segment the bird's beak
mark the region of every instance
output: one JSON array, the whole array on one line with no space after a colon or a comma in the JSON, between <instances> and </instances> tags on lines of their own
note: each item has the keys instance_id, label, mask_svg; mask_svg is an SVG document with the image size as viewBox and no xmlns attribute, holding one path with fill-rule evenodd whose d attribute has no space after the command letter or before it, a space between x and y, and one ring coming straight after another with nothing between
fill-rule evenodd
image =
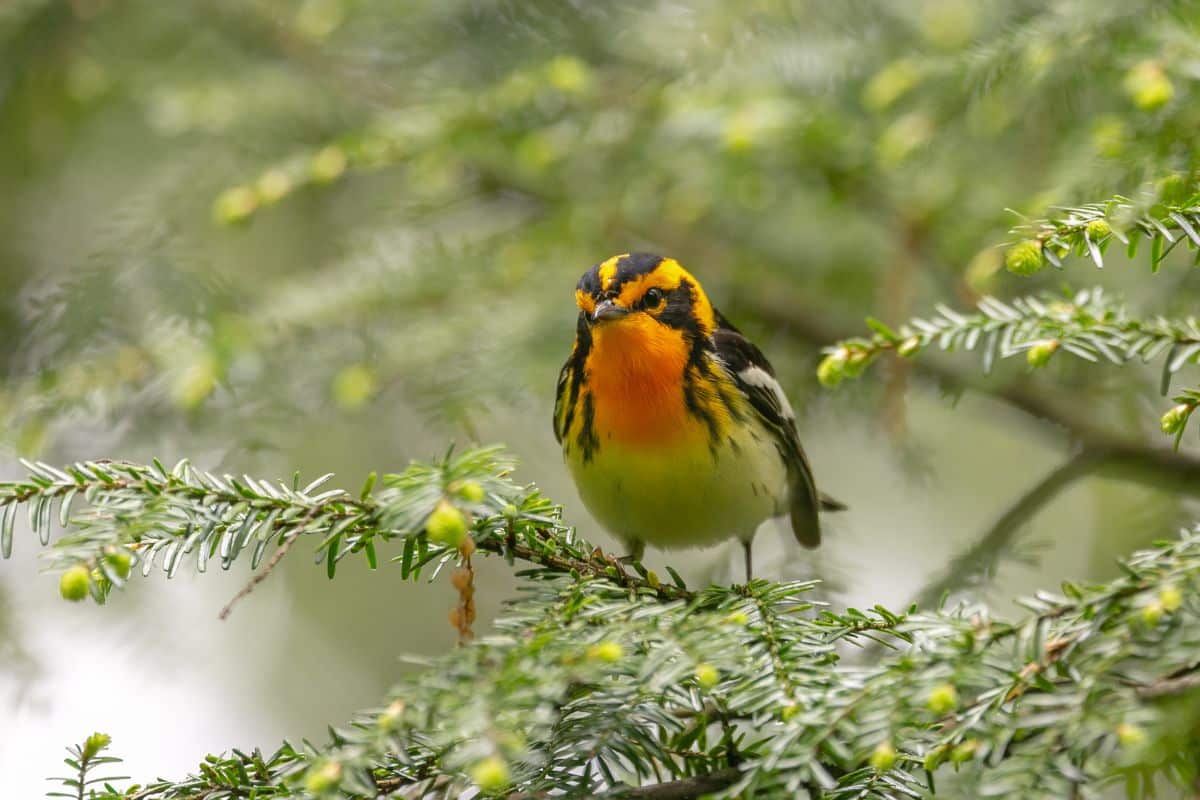
<instances>
[{"instance_id":1,"label":"bird's beak","mask_svg":"<svg viewBox=\"0 0 1200 800\"><path fill-rule=\"evenodd\" d=\"M629 309L619 305L614 300L606 299L596 305L595 309L592 315L592 322L603 322L622 318L630 313Z\"/></svg>"}]
</instances>

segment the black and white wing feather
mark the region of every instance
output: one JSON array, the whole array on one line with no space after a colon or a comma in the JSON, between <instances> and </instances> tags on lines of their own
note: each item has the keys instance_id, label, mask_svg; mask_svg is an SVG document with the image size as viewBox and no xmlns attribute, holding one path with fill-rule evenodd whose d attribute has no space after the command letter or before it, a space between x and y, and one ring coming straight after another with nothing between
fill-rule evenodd
<instances>
[{"instance_id":1,"label":"black and white wing feather","mask_svg":"<svg viewBox=\"0 0 1200 800\"><path fill-rule=\"evenodd\" d=\"M821 539L818 511L844 508L841 504L822 496L817 490L810 465L799 440L793 410L768 361L761 351L722 316L718 313L719 326L711 338L716 352L766 428L771 433L787 467L789 479L789 506L792 528L797 541L808 548L818 547Z\"/></svg>"}]
</instances>

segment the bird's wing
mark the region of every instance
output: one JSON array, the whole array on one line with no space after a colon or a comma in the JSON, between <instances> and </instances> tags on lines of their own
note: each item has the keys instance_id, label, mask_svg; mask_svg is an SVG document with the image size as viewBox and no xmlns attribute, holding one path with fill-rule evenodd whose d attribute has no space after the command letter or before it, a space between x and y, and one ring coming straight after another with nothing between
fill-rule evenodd
<instances>
[{"instance_id":1,"label":"bird's wing","mask_svg":"<svg viewBox=\"0 0 1200 800\"><path fill-rule=\"evenodd\" d=\"M567 418L570 405L570 400L569 396L574 378L574 371L573 367L574 359L570 359L564 365L560 373L556 389L556 395L553 421L556 440L561 444L568 432L569 422Z\"/></svg>"},{"instance_id":2,"label":"bird's wing","mask_svg":"<svg viewBox=\"0 0 1200 800\"><path fill-rule=\"evenodd\" d=\"M748 399L754 411L772 436L787 466L789 477L789 502L791 522L795 537L804 547L815 548L820 544L820 528L818 514L825 500L817 491L810 465L801 445L795 425L794 412L768 361L761 351L722 316L718 313L718 328L711 337L715 350L738 387Z\"/></svg>"}]
</instances>

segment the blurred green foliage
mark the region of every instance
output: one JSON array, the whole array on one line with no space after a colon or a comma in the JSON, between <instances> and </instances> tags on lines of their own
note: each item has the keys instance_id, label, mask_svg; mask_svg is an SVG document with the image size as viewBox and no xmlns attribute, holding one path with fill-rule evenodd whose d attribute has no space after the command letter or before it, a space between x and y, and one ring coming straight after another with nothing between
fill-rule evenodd
<instances>
[{"instance_id":1,"label":"blurred green foliage","mask_svg":"<svg viewBox=\"0 0 1200 800\"><path fill-rule=\"evenodd\" d=\"M867 313L896 328L941 304L976 307L984 295L1011 298L1098 283L1136 325L1161 312L1183 325L1200 295L1188 248L1170 248L1149 228L1157 274L1108 248L1103 271L1056 273L1046 263L1097 259L1090 243L1115 234L1094 203L1124 194L1147 219L1196 210L1200 9L1188 0L886 0L641 3L330 0L10 0L0 6L0 338L0 443L16 454L66 461L149 451L267 471L394 468L432 440L488 438L505 431L523 456L553 453L548 416L555 373L571 342L573 282L591 264L618 251L651 250L675 256L698 275L721 308L767 349L805 419L820 347L856 333ZM864 469L895 454L861 453L854 479L922 473L922 451L956 437L903 398L976 391L1025 412L1017 418L984 405L968 449L977 457L1030 423L1060 446L1063 428L1084 451L1026 496L954 564L967 566L932 587L935 595L993 571L1022 519L1097 462L1170 492L1197 469L1192 444L1169 456L1162 432L1180 433L1198 404L1191 354L1177 365L1175 411L1159 395L1157 369L1102 370L1028 347L1029 372L1008 362L984 380L969 355L890 362L834 399L846 437L863 429L899 450L899 468ZM1095 523L1129 528L1126 547L1163 528L1179 499L1136 505L1136 526L1107 506ZM983 506L1001 490L979 484L961 502ZM872 484L852 499L869 510L885 490ZM965 764L976 752L954 749L941 754ZM956 524L948 497L942 527Z\"/></svg>"},{"instance_id":2,"label":"blurred green foliage","mask_svg":"<svg viewBox=\"0 0 1200 800\"><path fill-rule=\"evenodd\" d=\"M540 407L569 339L572 282L587 266L615 251L652 248L679 257L753 334L779 334L762 306L834 314L839 326L871 309L892 324L936 300L1012 290L998 275L1011 209L1039 216L1050 203L1077 204L1194 170L1200 111L1192 99L1200 50L1194 4L1185 2L816 2L696 3L678 9L634 3L392 3L334 0L181 3L25 0L0 10L0 281L0 328L7 341L0 405L5 439L26 455L42 453L67 431L135 419L127 435L148 437L185 419L194 431L217 430L249 447L285 443L298 416L360 413L404 399L455 435L497 407ZM809 392L809 363L779 344L788 389ZM1184 276L1153 293L1181 305L1196 281Z\"/></svg>"}]
</instances>

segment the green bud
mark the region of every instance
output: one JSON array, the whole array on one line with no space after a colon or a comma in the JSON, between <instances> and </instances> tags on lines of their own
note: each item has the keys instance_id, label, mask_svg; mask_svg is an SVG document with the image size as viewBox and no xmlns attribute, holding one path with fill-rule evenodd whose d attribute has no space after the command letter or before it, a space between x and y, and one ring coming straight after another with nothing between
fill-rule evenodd
<instances>
[{"instance_id":1,"label":"green bud","mask_svg":"<svg viewBox=\"0 0 1200 800\"><path fill-rule=\"evenodd\" d=\"M945 714L957 708L959 702L957 692L954 686L950 684L943 684L932 689L927 699L927 708L936 714Z\"/></svg>"},{"instance_id":2,"label":"green bud","mask_svg":"<svg viewBox=\"0 0 1200 800\"><path fill-rule=\"evenodd\" d=\"M589 647L587 651L587 656L590 660L608 663L615 663L621 660L624 656L624 649L620 643L613 641L603 641Z\"/></svg>"},{"instance_id":3,"label":"green bud","mask_svg":"<svg viewBox=\"0 0 1200 800\"><path fill-rule=\"evenodd\" d=\"M467 535L467 521L463 513L444 499L427 518L425 526L425 530L429 540L436 543L454 547L458 547Z\"/></svg>"},{"instance_id":4,"label":"green bud","mask_svg":"<svg viewBox=\"0 0 1200 800\"><path fill-rule=\"evenodd\" d=\"M91 579L90 570L84 565L75 565L66 570L60 577L60 593L63 598L69 601L76 602L81 601L88 596Z\"/></svg>"},{"instance_id":5,"label":"green bud","mask_svg":"<svg viewBox=\"0 0 1200 800\"><path fill-rule=\"evenodd\" d=\"M870 766L878 772L885 772L890 770L895 764L897 760L897 752L894 747L890 742L885 741L876 746L872 752L869 760Z\"/></svg>"},{"instance_id":6,"label":"green bud","mask_svg":"<svg viewBox=\"0 0 1200 800\"><path fill-rule=\"evenodd\" d=\"M1112 232L1111 227L1105 219L1097 218L1088 222L1086 228L1086 232L1089 238L1093 241L1099 241L1109 236Z\"/></svg>"},{"instance_id":7,"label":"green bud","mask_svg":"<svg viewBox=\"0 0 1200 800\"><path fill-rule=\"evenodd\" d=\"M1189 404L1178 404L1163 415L1160 421L1161 430L1167 434L1176 434L1185 426L1194 408Z\"/></svg>"},{"instance_id":8,"label":"green bud","mask_svg":"<svg viewBox=\"0 0 1200 800\"><path fill-rule=\"evenodd\" d=\"M336 403L344 410L351 411L361 408L375 395L378 389L378 380L374 371L364 364L354 364L345 367L336 374L331 385L331 394Z\"/></svg>"},{"instance_id":9,"label":"green bud","mask_svg":"<svg viewBox=\"0 0 1200 800\"><path fill-rule=\"evenodd\" d=\"M940 746L928 752L923 759L923 767L926 771L933 772L942 764L948 751L948 746Z\"/></svg>"},{"instance_id":10,"label":"green bud","mask_svg":"<svg viewBox=\"0 0 1200 800\"><path fill-rule=\"evenodd\" d=\"M258 180L255 185L259 200L264 205L269 205L277 202L288 194L292 188L292 180L284 171L273 169L263 174Z\"/></svg>"},{"instance_id":11,"label":"green bud","mask_svg":"<svg viewBox=\"0 0 1200 800\"><path fill-rule=\"evenodd\" d=\"M114 551L105 555L105 561L122 580L127 579L131 571L132 558L129 552L123 549Z\"/></svg>"},{"instance_id":12,"label":"green bud","mask_svg":"<svg viewBox=\"0 0 1200 800\"><path fill-rule=\"evenodd\" d=\"M378 724L381 729L389 731L393 730L398 726L406 706L402 700L396 699L379 715Z\"/></svg>"},{"instance_id":13,"label":"green bud","mask_svg":"<svg viewBox=\"0 0 1200 800\"><path fill-rule=\"evenodd\" d=\"M580 93L586 89L590 80L590 71L587 65L578 59L570 56L560 56L551 60L546 66L546 79L550 85L565 93Z\"/></svg>"},{"instance_id":14,"label":"green bud","mask_svg":"<svg viewBox=\"0 0 1200 800\"><path fill-rule=\"evenodd\" d=\"M1056 340L1044 340L1035 344L1026 351L1026 356L1027 364L1033 368L1039 368L1045 366L1049 361L1052 356L1060 347L1060 343Z\"/></svg>"},{"instance_id":15,"label":"green bud","mask_svg":"<svg viewBox=\"0 0 1200 800\"><path fill-rule=\"evenodd\" d=\"M971 739L962 742L952 749L950 757L952 762L956 764L963 764L973 759L978 749L978 741Z\"/></svg>"},{"instance_id":16,"label":"green bud","mask_svg":"<svg viewBox=\"0 0 1200 800\"><path fill-rule=\"evenodd\" d=\"M857 348L850 350L844 370L845 377L857 378L869 364L873 358L873 353L865 349Z\"/></svg>"},{"instance_id":17,"label":"green bud","mask_svg":"<svg viewBox=\"0 0 1200 800\"><path fill-rule=\"evenodd\" d=\"M1152 60L1145 60L1133 66L1126 75L1123 84L1125 90L1139 110L1152 111L1166 105L1174 96L1174 86L1159 62Z\"/></svg>"},{"instance_id":18,"label":"green bud","mask_svg":"<svg viewBox=\"0 0 1200 800\"><path fill-rule=\"evenodd\" d=\"M225 224L233 224L242 222L251 216L258 207L259 203L258 195L252 188L245 186L237 186L222 192L214 203L213 214L216 221Z\"/></svg>"},{"instance_id":19,"label":"green bud","mask_svg":"<svg viewBox=\"0 0 1200 800\"><path fill-rule=\"evenodd\" d=\"M662 583L656 572L652 570L647 571L646 579L647 583L653 588L658 589Z\"/></svg>"},{"instance_id":20,"label":"green bud","mask_svg":"<svg viewBox=\"0 0 1200 800\"><path fill-rule=\"evenodd\" d=\"M329 761L309 769L305 782L305 787L311 794L324 794L337 788L341 781L342 773L342 765L334 761Z\"/></svg>"},{"instance_id":21,"label":"green bud","mask_svg":"<svg viewBox=\"0 0 1200 800\"><path fill-rule=\"evenodd\" d=\"M1035 239L1027 239L1016 244L1009 248L1005 255L1005 266L1011 272L1018 275L1029 276L1039 271L1043 266L1042 243Z\"/></svg>"},{"instance_id":22,"label":"green bud","mask_svg":"<svg viewBox=\"0 0 1200 800\"><path fill-rule=\"evenodd\" d=\"M335 180L343 174L347 166L347 159L342 149L334 144L323 149L314 155L309 165L310 175L315 182L322 183L327 183Z\"/></svg>"},{"instance_id":23,"label":"green bud","mask_svg":"<svg viewBox=\"0 0 1200 800\"><path fill-rule=\"evenodd\" d=\"M1146 735L1144 730L1138 726L1126 723L1119 724L1115 731L1119 742L1123 747L1130 748L1135 748L1145 743L1146 739Z\"/></svg>"},{"instance_id":24,"label":"green bud","mask_svg":"<svg viewBox=\"0 0 1200 800\"><path fill-rule=\"evenodd\" d=\"M1165 587L1160 591L1158 601L1167 613L1172 613L1178 610L1182 606L1183 598L1181 591L1176 587L1172 585Z\"/></svg>"},{"instance_id":25,"label":"green bud","mask_svg":"<svg viewBox=\"0 0 1200 800\"><path fill-rule=\"evenodd\" d=\"M89 760L98 754L111 743L111 736L105 733L99 732L95 732L85 740L82 750L82 754L83 758Z\"/></svg>"},{"instance_id":26,"label":"green bud","mask_svg":"<svg viewBox=\"0 0 1200 800\"><path fill-rule=\"evenodd\" d=\"M485 498L485 492L482 486L478 483L474 481L464 481L457 489L457 494L469 503L481 503Z\"/></svg>"},{"instance_id":27,"label":"green bud","mask_svg":"<svg viewBox=\"0 0 1200 800\"><path fill-rule=\"evenodd\" d=\"M920 338L916 336L912 336L905 339L897 346L896 351L899 356L906 358L910 358L919 352L921 348Z\"/></svg>"},{"instance_id":28,"label":"green bud","mask_svg":"<svg viewBox=\"0 0 1200 800\"><path fill-rule=\"evenodd\" d=\"M1171 173L1158 181L1157 188L1159 198L1166 204L1179 204L1184 202L1188 199L1190 192L1189 182L1185 176L1179 173Z\"/></svg>"},{"instance_id":29,"label":"green bud","mask_svg":"<svg viewBox=\"0 0 1200 800\"><path fill-rule=\"evenodd\" d=\"M1141 619L1148 627L1154 627L1158 625L1164 614L1165 609L1160 601L1156 600L1148 603L1141 608Z\"/></svg>"},{"instance_id":30,"label":"green bud","mask_svg":"<svg viewBox=\"0 0 1200 800\"><path fill-rule=\"evenodd\" d=\"M872 111L883 111L918 84L922 76L922 71L917 61L912 59L900 59L887 65L873 76L865 85L862 95L863 104Z\"/></svg>"},{"instance_id":31,"label":"green bud","mask_svg":"<svg viewBox=\"0 0 1200 800\"><path fill-rule=\"evenodd\" d=\"M827 388L835 388L846 376L846 367L849 354L843 347L826 356L820 363L817 370L817 376L820 383Z\"/></svg>"},{"instance_id":32,"label":"green bud","mask_svg":"<svg viewBox=\"0 0 1200 800\"><path fill-rule=\"evenodd\" d=\"M799 714L801 710L800 704L790 702L782 707L780 714L781 718L784 722L788 722Z\"/></svg>"},{"instance_id":33,"label":"green bud","mask_svg":"<svg viewBox=\"0 0 1200 800\"><path fill-rule=\"evenodd\" d=\"M510 772L507 763L501 758L497 756L490 756L475 764L469 771L470 778L479 788L483 793L495 793L500 792L507 788L511 782Z\"/></svg>"},{"instance_id":34,"label":"green bud","mask_svg":"<svg viewBox=\"0 0 1200 800\"><path fill-rule=\"evenodd\" d=\"M720 674L717 668L707 663L700 663L695 669L695 677L700 687L707 690L714 688L720 681Z\"/></svg>"}]
</instances>

